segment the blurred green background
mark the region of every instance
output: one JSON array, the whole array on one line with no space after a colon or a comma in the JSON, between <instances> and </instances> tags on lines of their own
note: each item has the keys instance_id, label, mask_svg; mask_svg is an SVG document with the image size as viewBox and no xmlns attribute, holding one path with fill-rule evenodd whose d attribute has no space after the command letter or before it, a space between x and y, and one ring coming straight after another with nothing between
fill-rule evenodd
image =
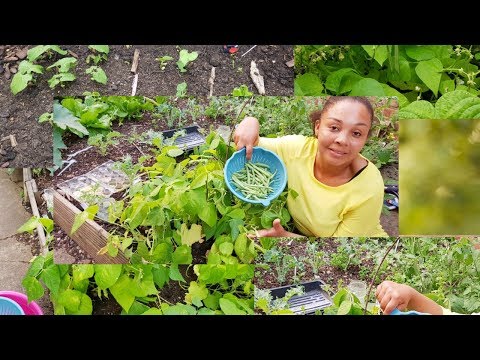
<instances>
[{"instance_id":1,"label":"blurred green background","mask_svg":"<svg viewBox=\"0 0 480 360\"><path fill-rule=\"evenodd\" d=\"M480 234L480 124L480 120L414 119L400 119L399 176L401 204L399 214L399 231L401 235L473 235Z\"/></svg>"}]
</instances>

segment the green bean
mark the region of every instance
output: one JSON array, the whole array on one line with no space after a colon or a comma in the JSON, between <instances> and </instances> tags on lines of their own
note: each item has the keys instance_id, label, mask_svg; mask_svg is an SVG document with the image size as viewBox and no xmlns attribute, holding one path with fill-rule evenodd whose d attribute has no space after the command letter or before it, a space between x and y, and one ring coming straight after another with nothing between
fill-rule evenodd
<instances>
[{"instance_id":1,"label":"green bean","mask_svg":"<svg viewBox=\"0 0 480 360\"><path fill-rule=\"evenodd\" d=\"M269 170L269 165L262 163L257 163L247 162L244 168L232 174L232 182L236 187L247 199L260 200L266 198L274 190L270 185L277 171L272 174Z\"/></svg>"}]
</instances>

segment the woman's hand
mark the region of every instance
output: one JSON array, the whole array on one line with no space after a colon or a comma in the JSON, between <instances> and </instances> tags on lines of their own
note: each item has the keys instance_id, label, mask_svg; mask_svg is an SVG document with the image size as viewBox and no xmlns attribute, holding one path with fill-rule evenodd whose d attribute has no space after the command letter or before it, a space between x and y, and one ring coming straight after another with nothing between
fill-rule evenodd
<instances>
[{"instance_id":1,"label":"woman's hand","mask_svg":"<svg viewBox=\"0 0 480 360\"><path fill-rule=\"evenodd\" d=\"M376 297L384 314L388 315L396 308L401 311L408 309L430 314L439 315L443 315L443 309L435 302L408 285L400 284L390 281L383 281L377 288L376 293Z\"/></svg>"},{"instance_id":2,"label":"woman's hand","mask_svg":"<svg viewBox=\"0 0 480 360\"><path fill-rule=\"evenodd\" d=\"M265 229L258 231L256 235L250 235L250 237L304 237L301 235L286 231L281 224L281 220L278 218L273 221L273 227L269 229Z\"/></svg>"},{"instance_id":3,"label":"woman's hand","mask_svg":"<svg viewBox=\"0 0 480 360\"><path fill-rule=\"evenodd\" d=\"M238 125L235 130L233 139L236 145L237 150L241 150L244 146L246 149L246 159L249 160L251 159L253 151L253 147L257 145L259 140L259 123L257 119L253 117L245 117Z\"/></svg>"}]
</instances>

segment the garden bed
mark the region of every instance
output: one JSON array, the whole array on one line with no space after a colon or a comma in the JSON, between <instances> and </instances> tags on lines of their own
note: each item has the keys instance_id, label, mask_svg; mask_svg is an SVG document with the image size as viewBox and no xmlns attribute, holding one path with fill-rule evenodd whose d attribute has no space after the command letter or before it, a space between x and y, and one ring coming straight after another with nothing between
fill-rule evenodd
<instances>
[{"instance_id":1,"label":"garden bed","mask_svg":"<svg viewBox=\"0 0 480 360\"><path fill-rule=\"evenodd\" d=\"M80 95L87 91L95 91L107 95L132 95L132 86L135 75L132 71L132 63L135 50L139 50L137 71L138 77L136 95L154 97L160 95L174 95L177 91L177 85L183 82L187 84L187 94L197 96L205 96L210 94L209 80L212 67L216 67L216 73L213 89L213 95L230 95L235 88L245 85L254 93L258 93L250 77L250 62L254 60L264 78L266 95L293 95L293 68L285 64L293 59L293 46L285 45L259 45L247 52L254 45L241 45L235 54L224 53L222 45L187 45L183 46L165 45L111 45L107 59L98 64L104 71L108 78L105 85L93 81L84 71L94 63L87 64L86 59L94 53L85 45L61 45L61 49L68 51L65 56L77 58L77 65L75 70L76 80L64 83L64 87L58 86L51 89L46 81L54 74L50 70L38 75L34 84L14 96L10 89L10 83L19 64L26 56L26 50L33 48L33 45L0 45L0 137L15 135L18 143L14 159L0 159L1 163L9 167L52 167L52 129L47 123L39 124L38 119L43 113L52 111L52 102L54 97L70 95ZM189 64L185 73L181 73L175 64L181 49L198 52L198 58ZM54 52L51 58L39 60L38 63L46 67L63 57ZM163 70L156 59L164 56L170 56L174 59L169 61Z\"/></svg>"}]
</instances>

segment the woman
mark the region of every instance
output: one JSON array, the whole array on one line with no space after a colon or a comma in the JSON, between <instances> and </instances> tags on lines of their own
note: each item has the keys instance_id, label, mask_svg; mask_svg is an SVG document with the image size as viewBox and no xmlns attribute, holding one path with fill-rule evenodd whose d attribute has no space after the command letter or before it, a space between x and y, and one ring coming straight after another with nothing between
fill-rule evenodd
<instances>
[{"instance_id":1,"label":"woman","mask_svg":"<svg viewBox=\"0 0 480 360\"><path fill-rule=\"evenodd\" d=\"M307 137L300 135L290 135L278 138L267 138L259 137L259 121L253 117L246 117L236 128L234 138L237 150L246 147L246 158L250 160L254 146L261 146L278 154L286 165L288 177L288 187L300 194L295 198L289 193L287 201L288 209L298 230L305 236L339 236L343 237L356 236L389 236L381 227L379 220L384 198L384 184L381 174L374 164L364 157L360 153L368 138L374 116L373 108L366 97L329 97L321 111L315 111L310 116L316 137ZM262 237L276 237L301 236L285 230L280 223L280 219L276 219L271 229L261 230L258 235Z\"/></svg>"}]
</instances>

